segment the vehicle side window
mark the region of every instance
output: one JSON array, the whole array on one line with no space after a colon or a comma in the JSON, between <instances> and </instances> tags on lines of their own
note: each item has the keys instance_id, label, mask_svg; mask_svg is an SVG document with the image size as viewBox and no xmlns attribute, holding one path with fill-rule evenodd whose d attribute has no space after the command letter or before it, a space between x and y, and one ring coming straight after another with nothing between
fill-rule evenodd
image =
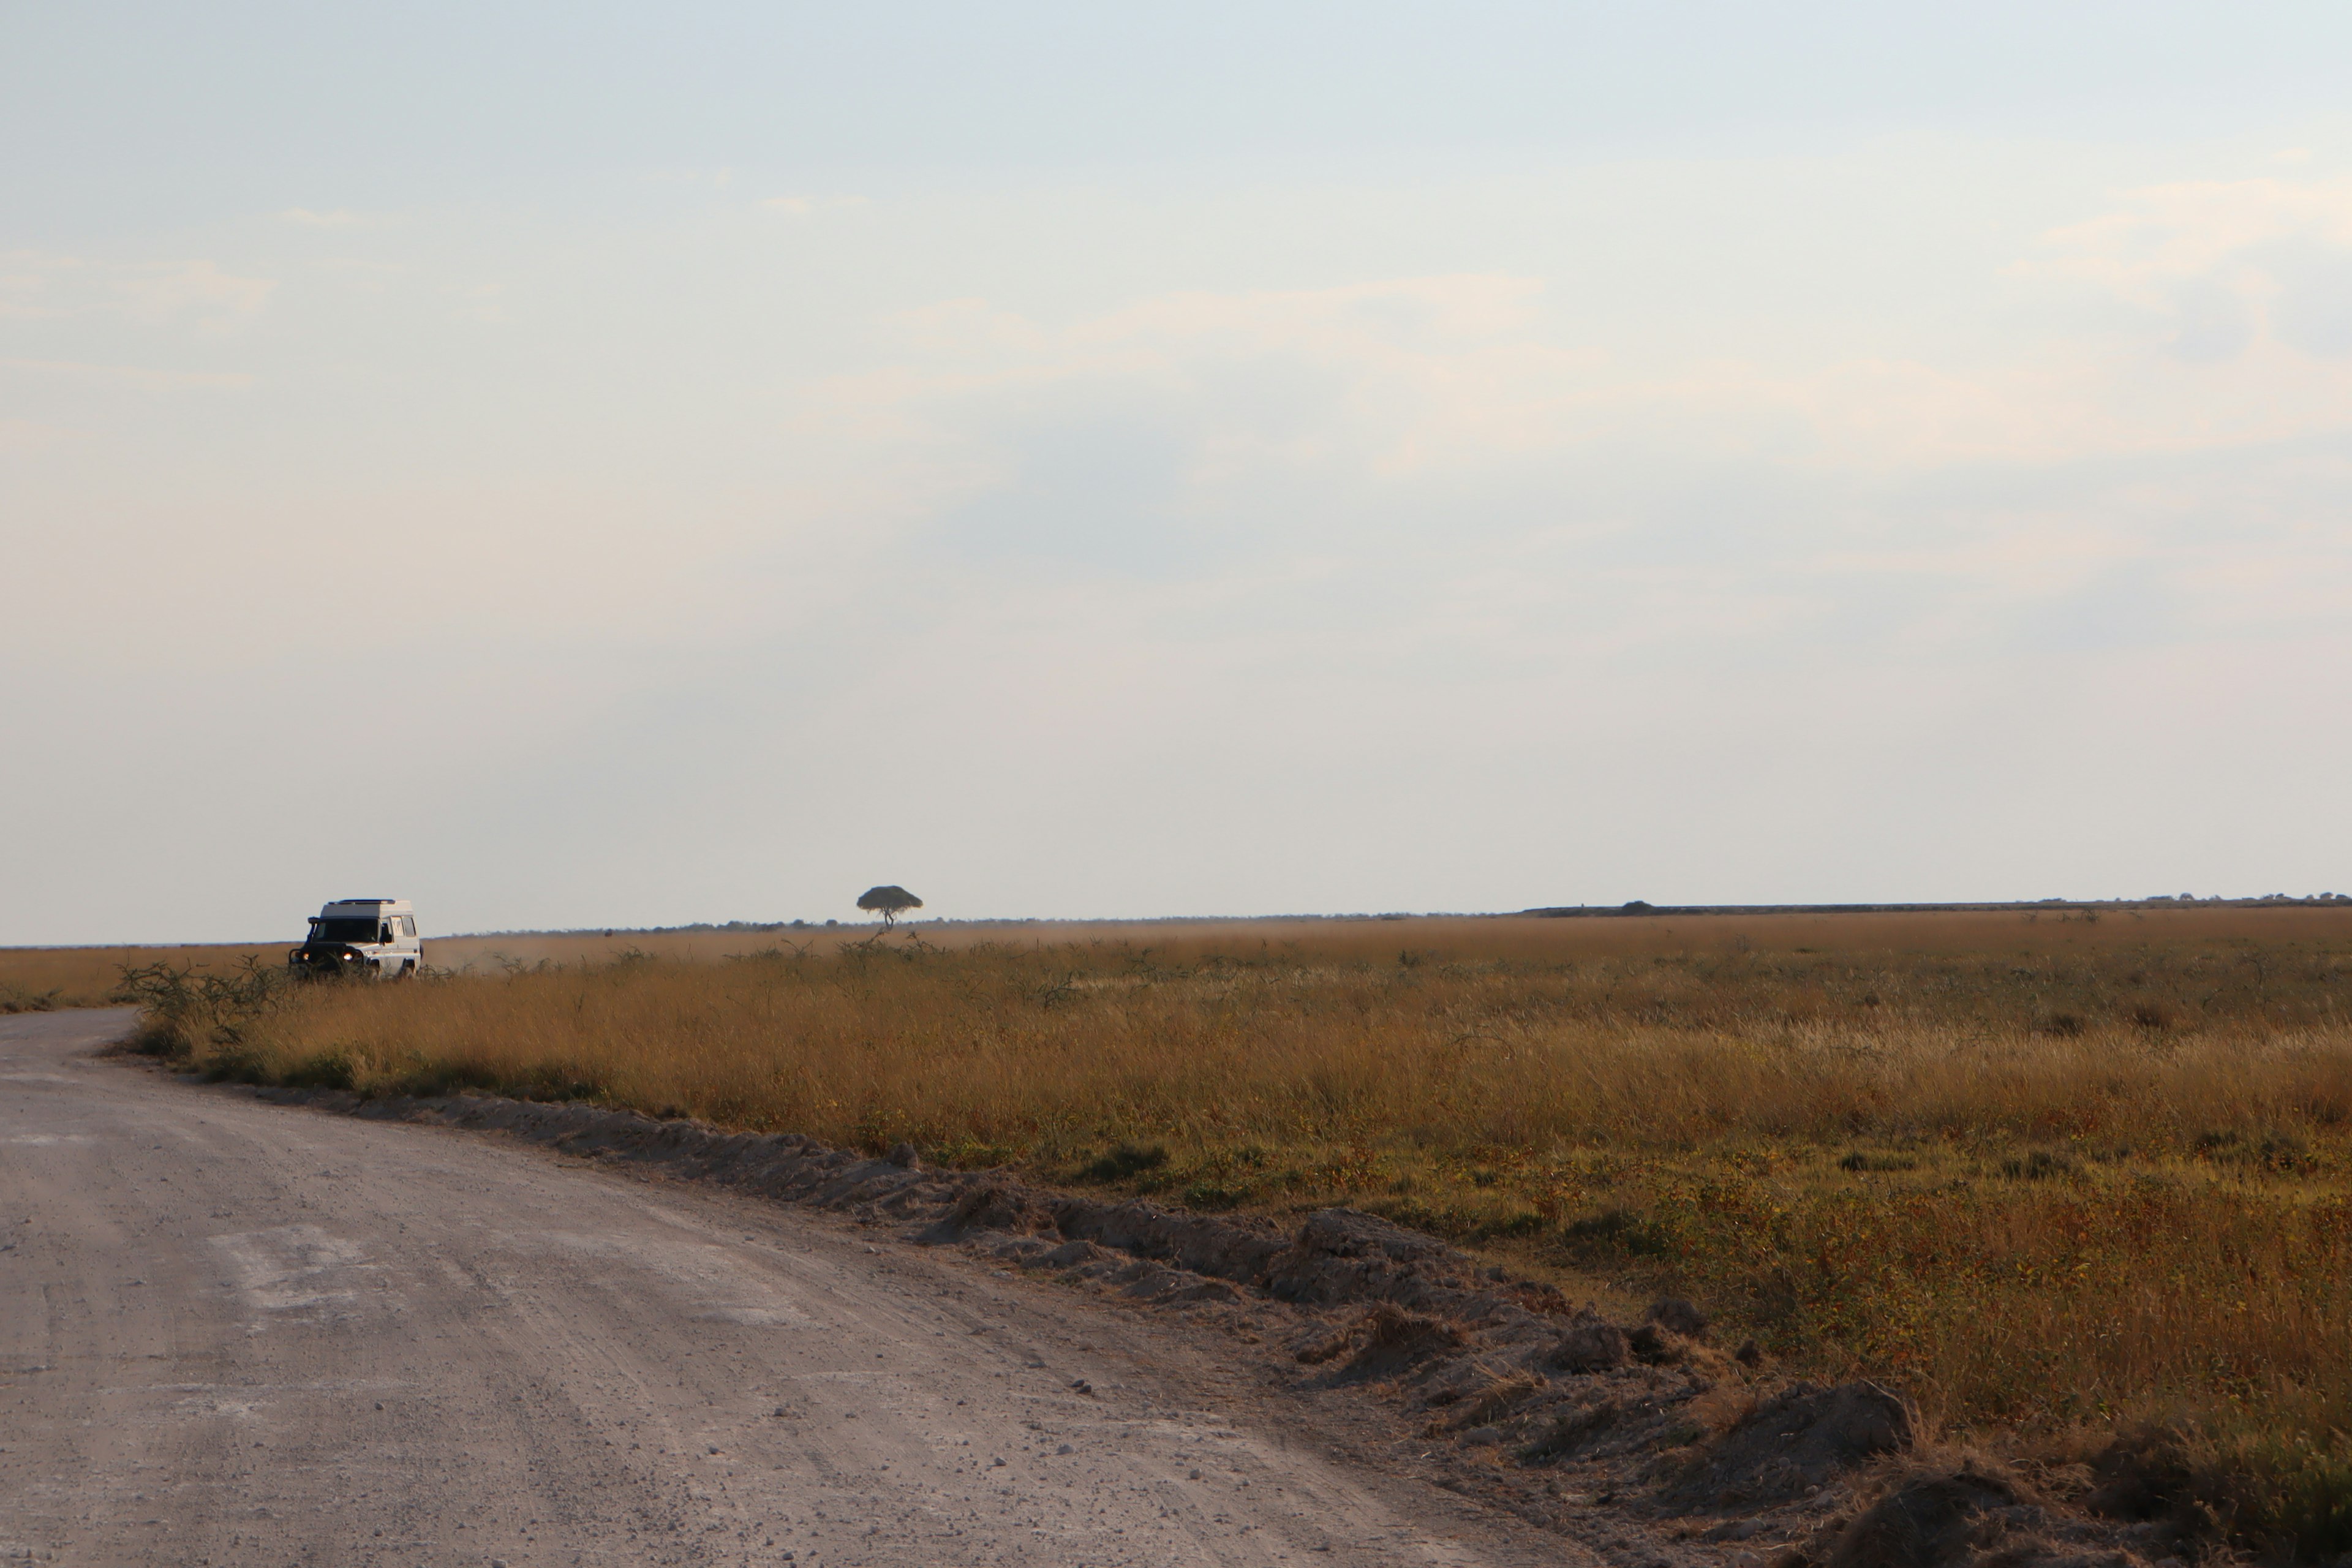
<instances>
[{"instance_id":1,"label":"vehicle side window","mask_svg":"<svg viewBox=\"0 0 2352 1568\"><path fill-rule=\"evenodd\" d=\"M411 938L416 937L417 933L414 915L401 917L404 935Z\"/></svg>"}]
</instances>

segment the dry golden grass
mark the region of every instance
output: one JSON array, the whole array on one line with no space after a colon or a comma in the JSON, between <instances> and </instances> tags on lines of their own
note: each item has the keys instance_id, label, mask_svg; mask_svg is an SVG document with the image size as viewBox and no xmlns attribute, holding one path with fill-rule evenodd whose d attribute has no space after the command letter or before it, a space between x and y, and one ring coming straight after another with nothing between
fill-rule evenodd
<instances>
[{"instance_id":1,"label":"dry golden grass","mask_svg":"<svg viewBox=\"0 0 2352 1568\"><path fill-rule=\"evenodd\" d=\"M2050 956L2142 946L2239 942L2263 945L2338 940L2352 931L2352 908L2186 906L2107 911L1820 913L1563 919L1524 916L1123 921L914 922L899 929L944 948L1128 944L1171 955L1248 952L1303 943L1318 953L1378 956L1408 946L1439 959L1544 961L1631 956L1697 956L1712 952L1910 953L2027 952ZM490 972L514 963L599 963L629 954L703 963L761 951L802 949L819 955L869 940L875 926L774 930L700 929L657 931L520 932L429 938L428 955L439 968Z\"/></svg>"},{"instance_id":2,"label":"dry golden grass","mask_svg":"<svg viewBox=\"0 0 2352 1568\"><path fill-rule=\"evenodd\" d=\"M1601 1294L1687 1289L1796 1368L1897 1378L1954 1429L2055 1434L2154 1419L2185 1423L2248 1477L2250 1516L2313 1544L2352 1537L2352 910L2159 910L2089 921L2005 914L1152 926L1072 942L1064 931L961 932L960 945L854 931L701 962L623 952L404 985L304 987L217 1038L200 1016L181 1019L183 1039L215 1072L375 1089L574 1096L879 1148L906 1138L943 1161L1017 1164L1041 1178L1148 1191L1194 1207L1281 1210L1345 1201L1433 1229Z\"/></svg>"},{"instance_id":3,"label":"dry golden grass","mask_svg":"<svg viewBox=\"0 0 2352 1568\"><path fill-rule=\"evenodd\" d=\"M268 964L281 962L286 950L295 942L262 944L29 948L0 948L0 1013L104 1005L109 1000L125 966L166 962L204 973L226 972L239 967L248 956Z\"/></svg>"}]
</instances>

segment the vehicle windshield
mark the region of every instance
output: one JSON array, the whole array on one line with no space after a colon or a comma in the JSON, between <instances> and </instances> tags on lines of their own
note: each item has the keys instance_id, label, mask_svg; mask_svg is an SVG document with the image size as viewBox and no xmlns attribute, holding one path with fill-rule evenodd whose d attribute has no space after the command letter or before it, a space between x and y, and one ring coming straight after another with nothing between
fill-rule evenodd
<instances>
[{"instance_id":1,"label":"vehicle windshield","mask_svg":"<svg viewBox=\"0 0 2352 1568\"><path fill-rule=\"evenodd\" d=\"M371 918L320 918L312 921L312 939L318 941L351 943L373 943L378 940L380 921Z\"/></svg>"}]
</instances>

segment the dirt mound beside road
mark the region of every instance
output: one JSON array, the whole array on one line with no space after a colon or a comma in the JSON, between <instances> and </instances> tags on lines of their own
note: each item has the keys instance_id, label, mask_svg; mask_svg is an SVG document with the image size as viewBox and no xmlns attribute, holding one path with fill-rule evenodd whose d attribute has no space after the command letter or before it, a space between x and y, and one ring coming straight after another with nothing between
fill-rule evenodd
<instances>
[{"instance_id":1,"label":"dirt mound beside road","mask_svg":"<svg viewBox=\"0 0 2352 1568\"><path fill-rule=\"evenodd\" d=\"M1676 1489L1676 1496L1713 1504L1783 1500L1798 1498L1837 1479L1843 1473L1880 1456L1911 1451L1917 1442L1915 1416L1902 1398L1874 1383L1855 1382L1827 1388L1801 1382L1781 1391L1726 1435Z\"/></svg>"},{"instance_id":2,"label":"dirt mound beside road","mask_svg":"<svg viewBox=\"0 0 2352 1568\"><path fill-rule=\"evenodd\" d=\"M2115 1530L2047 1501L2017 1478L1965 1464L1959 1468L1925 1468L1896 1474L1875 1502L1813 1543L1789 1554L1782 1568L2129 1568L2147 1562L2177 1563L2182 1538L2159 1529ZM2198 1554L2205 1562L2235 1562L2231 1553Z\"/></svg>"}]
</instances>

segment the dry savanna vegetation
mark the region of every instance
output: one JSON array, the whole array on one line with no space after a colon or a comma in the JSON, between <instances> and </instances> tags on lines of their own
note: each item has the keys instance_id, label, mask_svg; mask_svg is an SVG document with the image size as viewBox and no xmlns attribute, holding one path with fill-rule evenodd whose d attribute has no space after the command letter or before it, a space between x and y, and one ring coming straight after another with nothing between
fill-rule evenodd
<instances>
[{"instance_id":1,"label":"dry savanna vegetation","mask_svg":"<svg viewBox=\"0 0 2352 1568\"><path fill-rule=\"evenodd\" d=\"M276 963L292 943L94 947L0 948L0 1015L103 1005L114 998L126 966L167 963L196 973L234 973L248 961Z\"/></svg>"},{"instance_id":2,"label":"dry savanna vegetation","mask_svg":"<svg viewBox=\"0 0 2352 1568\"><path fill-rule=\"evenodd\" d=\"M1342 1202L1428 1228L1601 1298L1690 1293L1794 1371L1895 1381L1954 1437L2057 1453L2129 1427L2168 1432L2249 1534L2316 1553L2352 1547L2352 910L2230 909L2081 913L1415 921L982 932L944 946L921 929L686 957L607 948L578 961L545 952L418 984L155 993L161 1044L224 1076L405 1091L575 1097L879 1148L907 1139L941 1163L1013 1164L1041 1179L1144 1192L1192 1208L1282 1211Z\"/></svg>"}]
</instances>

